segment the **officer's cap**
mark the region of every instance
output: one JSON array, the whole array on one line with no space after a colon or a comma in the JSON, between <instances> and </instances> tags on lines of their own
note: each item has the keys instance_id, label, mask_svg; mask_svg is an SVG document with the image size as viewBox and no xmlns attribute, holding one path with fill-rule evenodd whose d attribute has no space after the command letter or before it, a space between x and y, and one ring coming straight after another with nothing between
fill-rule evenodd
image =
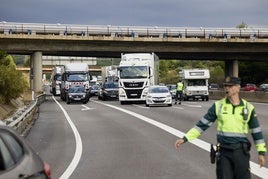
<instances>
[{"instance_id":1,"label":"officer's cap","mask_svg":"<svg viewBox=\"0 0 268 179\"><path fill-rule=\"evenodd\" d=\"M241 79L239 77L227 76L224 81L223 84L225 86L227 86L240 85L241 81Z\"/></svg>"}]
</instances>

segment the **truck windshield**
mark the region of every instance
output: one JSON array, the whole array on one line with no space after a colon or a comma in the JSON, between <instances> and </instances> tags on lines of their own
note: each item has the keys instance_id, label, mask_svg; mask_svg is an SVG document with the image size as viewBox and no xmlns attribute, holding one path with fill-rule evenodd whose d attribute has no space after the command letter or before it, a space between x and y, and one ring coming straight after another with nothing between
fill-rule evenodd
<instances>
[{"instance_id":1,"label":"truck windshield","mask_svg":"<svg viewBox=\"0 0 268 179\"><path fill-rule=\"evenodd\" d=\"M87 81L88 79L88 75L87 74L83 74L79 73L80 74L67 74L67 81Z\"/></svg>"},{"instance_id":2,"label":"truck windshield","mask_svg":"<svg viewBox=\"0 0 268 179\"><path fill-rule=\"evenodd\" d=\"M146 66L129 66L127 67L120 67L120 78L147 78L148 74L148 72L146 71L148 71Z\"/></svg>"},{"instance_id":3,"label":"truck windshield","mask_svg":"<svg viewBox=\"0 0 268 179\"><path fill-rule=\"evenodd\" d=\"M193 80L188 80L188 86L205 86L206 84L206 80L204 79L191 79Z\"/></svg>"}]
</instances>

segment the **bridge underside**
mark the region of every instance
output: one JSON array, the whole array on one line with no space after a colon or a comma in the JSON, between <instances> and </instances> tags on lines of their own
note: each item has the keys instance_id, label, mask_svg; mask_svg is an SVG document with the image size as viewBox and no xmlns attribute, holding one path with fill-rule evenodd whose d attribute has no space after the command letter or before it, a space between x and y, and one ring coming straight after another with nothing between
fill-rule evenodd
<instances>
[{"instance_id":1,"label":"bridge underside","mask_svg":"<svg viewBox=\"0 0 268 179\"><path fill-rule=\"evenodd\" d=\"M120 58L122 51L123 53L136 52L153 52L157 54L160 59L198 60L221 60L225 61L232 60L241 60L266 61L268 56L268 41L266 42L261 39L253 42L248 39L247 40L231 39L225 42L220 39L215 39L211 40L207 39L193 39L171 40L173 39L159 40L145 39L135 40L115 38L98 38L88 39L60 38L53 38L49 39L37 38L32 38L32 39L20 37L21 38L1 38L0 45L0 49L6 51L11 54L31 54L38 51L44 55L63 56L73 56L96 57Z\"/></svg>"}]
</instances>

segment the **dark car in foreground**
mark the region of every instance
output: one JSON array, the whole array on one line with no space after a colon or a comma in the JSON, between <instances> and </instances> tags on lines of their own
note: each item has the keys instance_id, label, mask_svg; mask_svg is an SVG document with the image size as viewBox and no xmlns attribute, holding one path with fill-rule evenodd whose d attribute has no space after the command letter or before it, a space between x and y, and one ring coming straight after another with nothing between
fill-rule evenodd
<instances>
[{"instance_id":1,"label":"dark car in foreground","mask_svg":"<svg viewBox=\"0 0 268 179\"><path fill-rule=\"evenodd\" d=\"M86 90L84 86L71 86L67 94L66 99L67 104L70 104L72 102L79 101L77 102L82 101L85 105L89 100L90 96L88 95L90 95Z\"/></svg>"},{"instance_id":2,"label":"dark car in foreground","mask_svg":"<svg viewBox=\"0 0 268 179\"><path fill-rule=\"evenodd\" d=\"M118 83L116 82L105 82L100 89L98 95L98 99L105 100L112 99L117 100L118 98Z\"/></svg>"},{"instance_id":3,"label":"dark car in foreground","mask_svg":"<svg viewBox=\"0 0 268 179\"><path fill-rule=\"evenodd\" d=\"M24 138L19 135L16 131L11 128L1 124L0 127L0 178L6 179L26 178L49 179L51 178L50 167L47 163L42 160L30 146Z\"/></svg>"}]
</instances>

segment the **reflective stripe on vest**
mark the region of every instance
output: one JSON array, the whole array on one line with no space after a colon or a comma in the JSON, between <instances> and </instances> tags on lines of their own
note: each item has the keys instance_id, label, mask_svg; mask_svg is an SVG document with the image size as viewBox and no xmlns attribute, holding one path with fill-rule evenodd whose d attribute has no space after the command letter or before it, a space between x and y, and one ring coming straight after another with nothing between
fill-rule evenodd
<instances>
[{"instance_id":1,"label":"reflective stripe on vest","mask_svg":"<svg viewBox=\"0 0 268 179\"><path fill-rule=\"evenodd\" d=\"M242 99L244 105L242 107L241 105L233 107L234 106L230 103L226 103L226 98L223 98L223 99L216 102L215 103L217 119L217 129L218 135L232 137L245 137L248 132L248 122L250 119L251 114L254 108L251 104ZM245 108L247 113L245 120L244 118Z\"/></svg>"}]
</instances>

